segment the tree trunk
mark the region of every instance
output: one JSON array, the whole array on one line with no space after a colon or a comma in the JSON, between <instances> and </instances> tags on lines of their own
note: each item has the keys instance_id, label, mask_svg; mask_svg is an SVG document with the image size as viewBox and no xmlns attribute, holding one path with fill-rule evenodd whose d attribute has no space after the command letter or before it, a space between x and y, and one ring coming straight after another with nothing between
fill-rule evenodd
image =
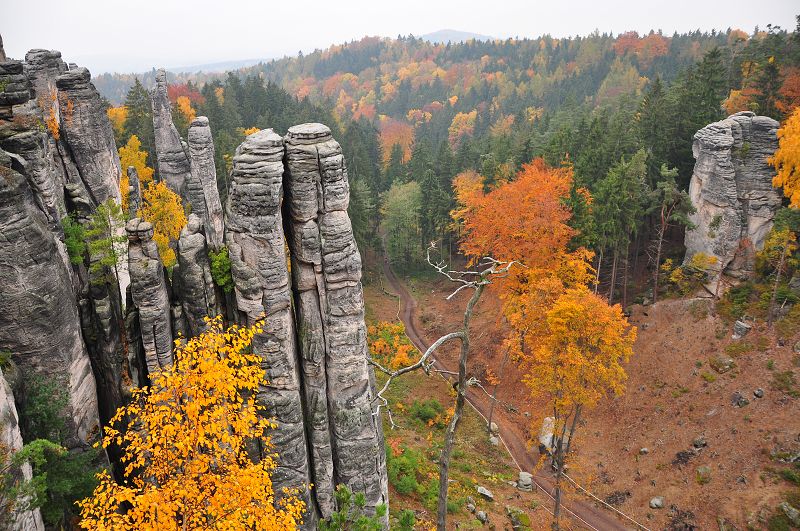
<instances>
[{"instance_id":1,"label":"tree trunk","mask_svg":"<svg viewBox=\"0 0 800 531\"><path fill-rule=\"evenodd\" d=\"M495 407L496 401L496 395L499 384L502 380L505 365L509 357L510 352L510 348L507 348L499 370L498 379L498 383L494 385L491 401L487 424L487 430L491 435L491 427L493 416L493 412ZM523 353L524 351L524 345L523 347Z\"/></svg>"},{"instance_id":2,"label":"tree trunk","mask_svg":"<svg viewBox=\"0 0 800 531\"><path fill-rule=\"evenodd\" d=\"M627 304L627 294L628 280L629 268L630 246L630 241L626 245L625 260L624 265L623 278L622 299L622 303L623 311Z\"/></svg>"},{"instance_id":3,"label":"tree trunk","mask_svg":"<svg viewBox=\"0 0 800 531\"><path fill-rule=\"evenodd\" d=\"M614 254L612 265L611 281L610 286L608 297L609 304L613 304L614 296L617 270L618 250L615 249Z\"/></svg>"},{"instance_id":4,"label":"tree trunk","mask_svg":"<svg viewBox=\"0 0 800 531\"><path fill-rule=\"evenodd\" d=\"M788 248L788 243L783 248L777 268L773 290L770 302L768 314L768 326L771 326L775 316L775 307L777 296L777 291L779 286L780 278Z\"/></svg>"},{"instance_id":5,"label":"tree trunk","mask_svg":"<svg viewBox=\"0 0 800 531\"><path fill-rule=\"evenodd\" d=\"M455 442L455 433L462 415L467 389L467 358L469 350L469 323L475 306L480 298L486 284L479 284L467 305L464 315L463 327L460 334L461 342L461 353L459 361L459 367L456 403L453 416L449 424L445 437L445 442L440 459L440 473L437 515L437 531L446 531L447 503L450 459Z\"/></svg>"},{"instance_id":6,"label":"tree trunk","mask_svg":"<svg viewBox=\"0 0 800 531\"><path fill-rule=\"evenodd\" d=\"M653 303L657 303L659 282L660 264L660 259L665 229L663 224L658 232L658 236L656 258L655 263L653 297Z\"/></svg>"},{"instance_id":7,"label":"tree trunk","mask_svg":"<svg viewBox=\"0 0 800 531\"><path fill-rule=\"evenodd\" d=\"M600 272L602 263L603 253L603 249L601 248L598 255L598 260L596 270L596 276L595 280L594 293L597 294L599 287Z\"/></svg>"}]
</instances>

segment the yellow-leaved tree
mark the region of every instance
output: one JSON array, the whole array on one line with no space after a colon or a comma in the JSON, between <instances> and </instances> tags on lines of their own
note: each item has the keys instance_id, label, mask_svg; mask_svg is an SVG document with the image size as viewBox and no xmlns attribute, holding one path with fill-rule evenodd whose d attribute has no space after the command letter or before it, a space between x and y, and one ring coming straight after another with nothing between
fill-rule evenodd
<instances>
[{"instance_id":1,"label":"yellow-leaved tree","mask_svg":"<svg viewBox=\"0 0 800 531\"><path fill-rule=\"evenodd\" d=\"M534 396L548 396L555 417L553 439L550 446L556 478L554 529L558 529L561 497L560 483L575 431L584 408L592 407L607 394L622 395L627 376L623 366L631 357L636 336L636 329L630 326L619 305L610 306L607 301L584 286L569 288L558 297L544 316L546 329L541 342L531 349L526 359L527 373L525 379Z\"/></svg>"},{"instance_id":2,"label":"yellow-leaved tree","mask_svg":"<svg viewBox=\"0 0 800 531\"><path fill-rule=\"evenodd\" d=\"M258 356L248 350L254 335L263 331L260 323L248 328L232 327L223 331L220 318L209 320L209 330L183 344L176 342L174 366L151 376L152 387L135 390L130 404L118 410L106 431L102 446L118 445L124 449L125 483L116 483L106 471L99 475L99 484L91 497L80 502L83 528L95 530L186 530L207 529L230 530L294 530L300 522L304 505L291 493L276 503L270 475L275 468L274 458L267 453L255 463L248 454L248 447L256 440L269 451L268 430L272 427L253 398L265 376Z\"/></svg>"},{"instance_id":3,"label":"yellow-leaved tree","mask_svg":"<svg viewBox=\"0 0 800 531\"><path fill-rule=\"evenodd\" d=\"M122 177L120 183L123 211L127 212L128 208L129 190L129 180L127 172L128 167L132 166L136 169L140 182L140 186L144 189L147 185L153 181L154 170L146 165L148 152L141 150L141 142L136 135L132 135L128 140L125 146L119 148L119 155L122 172Z\"/></svg>"},{"instance_id":4,"label":"yellow-leaved tree","mask_svg":"<svg viewBox=\"0 0 800 531\"><path fill-rule=\"evenodd\" d=\"M157 183L151 181L142 191L142 205L139 211L139 217L153 225L154 233L153 239L157 245L162 262L166 267L170 267L176 263L176 256L174 250L170 247L170 243L178 239L181 229L186 226L187 220L180 197L167 187L166 183L162 181Z\"/></svg>"},{"instance_id":5,"label":"yellow-leaved tree","mask_svg":"<svg viewBox=\"0 0 800 531\"><path fill-rule=\"evenodd\" d=\"M800 207L800 106L793 112L778 131L779 146L774 155L767 160L776 168L776 175L773 179L773 186L783 188L784 195L790 199L791 207L796 208Z\"/></svg>"},{"instance_id":6,"label":"yellow-leaved tree","mask_svg":"<svg viewBox=\"0 0 800 531\"><path fill-rule=\"evenodd\" d=\"M124 125L128 115L128 110L126 106L122 105L117 107L109 107L106 111L114 132L115 140L119 143L116 145L120 145L123 139L124 131Z\"/></svg>"}]
</instances>

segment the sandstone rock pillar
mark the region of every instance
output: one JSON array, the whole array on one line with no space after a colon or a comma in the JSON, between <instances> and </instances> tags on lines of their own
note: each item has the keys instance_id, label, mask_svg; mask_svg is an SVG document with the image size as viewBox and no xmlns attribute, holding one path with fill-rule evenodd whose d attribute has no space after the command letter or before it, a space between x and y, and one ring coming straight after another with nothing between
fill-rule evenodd
<instances>
[{"instance_id":1,"label":"sandstone rock pillar","mask_svg":"<svg viewBox=\"0 0 800 531\"><path fill-rule=\"evenodd\" d=\"M156 372L172 364L173 335L172 331L169 294L164 273L164 268L160 260L156 243L152 240L154 227L149 223L134 217L126 226L129 241L128 252L128 265L131 283L131 295L139 317L139 325L148 373Z\"/></svg>"},{"instance_id":2,"label":"sandstone rock pillar","mask_svg":"<svg viewBox=\"0 0 800 531\"><path fill-rule=\"evenodd\" d=\"M313 452L317 496L324 514L331 508L330 491L333 484L346 484L355 492L364 492L369 509L388 501L383 435L379 417L373 415L374 377L369 367L361 276L361 261L348 215L349 187L345 163L340 146L332 137L329 128L321 124L304 124L290 128L285 138L287 213L291 220L289 244L291 255L303 371ZM331 457L334 471L330 475Z\"/></svg>"},{"instance_id":3,"label":"sandstone rock pillar","mask_svg":"<svg viewBox=\"0 0 800 531\"><path fill-rule=\"evenodd\" d=\"M308 530L316 527L316 511L308 491L304 487L311 483L300 374L298 365L288 268L281 211L283 170L283 141L273 130L263 130L248 137L237 149L233 159L232 180L226 208L227 217L225 239L231 260L237 306L243 321L250 324L264 318L264 332L254 338L253 349L263 360L267 381L259 390L257 398L278 424L271 437L274 450L278 455L278 467L273 476L273 482L276 493L285 487L301 488L300 498L304 500L308 509L304 525Z\"/></svg>"},{"instance_id":4,"label":"sandstone rock pillar","mask_svg":"<svg viewBox=\"0 0 800 531\"><path fill-rule=\"evenodd\" d=\"M765 160L776 151L778 122L768 117L756 116L752 112L744 111L733 115L721 121L710 124L697 132L694 137L693 152L696 162L688 193L697 211L689 217L696 227L685 234L686 261L699 252L718 258L710 288L716 292L717 282L722 273L738 278L745 278L753 272L755 253L762 248L773 223L774 216L781 203L781 195L772 185L774 171Z\"/></svg>"},{"instance_id":5,"label":"sandstone rock pillar","mask_svg":"<svg viewBox=\"0 0 800 531\"><path fill-rule=\"evenodd\" d=\"M188 133L188 141L191 164L191 183L187 190L193 211L202 219L207 244L213 251L219 251L223 243L224 223L223 210L217 186L214 145L208 119L203 116L197 118L191 123Z\"/></svg>"},{"instance_id":6,"label":"sandstone rock pillar","mask_svg":"<svg viewBox=\"0 0 800 531\"><path fill-rule=\"evenodd\" d=\"M68 144L81 178L94 204L97 205L111 198L120 203L119 183L121 176L121 169L111 124L107 116L99 94L91 82L91 76L87 68L78 68L61 74L56 80L56 86L58 90L58 104L61 116L60 125L60 133Z\"/></svg>"},{"instance_id":7,"label":"sandstone rock pillar","mask_svg":"<svg viewBox=\"0 0 800 531\"><path fill-rule=\"evenodd\" d=\"M188 336L192 337L198 335L206 330L205 317L212 317L220 314L220 309L217 301L207 253L206 239L201 232L202 225L199 217L194 214L190 214L187 225L181 232L178 247L177 257L179 264L177 271L181 278L180 284L181 288L179 295L188 327Z\"/></svg>"},{"instance_id":8,"label":"sandstone rock pillar","mask_svg":"<svg viewBox=\"0 0 800 531\"><path fill-rule=\"evenodd\" d=\"M190 176L190 163L187 153L184 149L180 136L172 120L171 108L167 93L166 72L161 68L156 75L156 84L151 93L156 159L159 178L167 183L168 187L183 198L187 198L186 189L186 183Z\"/></svg>"}]
</instances>

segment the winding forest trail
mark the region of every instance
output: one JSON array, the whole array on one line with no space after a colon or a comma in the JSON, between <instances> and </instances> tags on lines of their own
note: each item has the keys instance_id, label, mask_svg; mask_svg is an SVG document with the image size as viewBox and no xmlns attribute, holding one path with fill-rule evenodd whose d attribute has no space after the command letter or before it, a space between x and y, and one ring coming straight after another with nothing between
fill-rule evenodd
<instances>
[{"instance_id":1,"label":"winding forest trail","mask_svg":"<svg viewBox=\"0 0 800 531\"><path fill-rule=\"evenodd\" d=\"M500 438L519 468L533 473L533 480L539 490L552 500L555 486L553 478L541 468L536 468L537 458L529 453L525 439L498 415L492 420L498 425ZM400 317L406 329L406 334L413 344L423 353L431 344L417 327L415 321L416 302L402 283L394 273L389 262L388 257L384 252L383 263L383 272L391 287L400 299ZM623 531L630 529L611 514L584 501L562 498L562 508L565 514L585 528L600 531L614 530ZM486 420L490 407L490 398L472 388L468 388L466 398L468 403ZM451 367L442 362L439 358L435 358L434 367L447 371L456 371L457 367ZM449 380L448 376L442 375Z\"/></svg>"}]
</instances>

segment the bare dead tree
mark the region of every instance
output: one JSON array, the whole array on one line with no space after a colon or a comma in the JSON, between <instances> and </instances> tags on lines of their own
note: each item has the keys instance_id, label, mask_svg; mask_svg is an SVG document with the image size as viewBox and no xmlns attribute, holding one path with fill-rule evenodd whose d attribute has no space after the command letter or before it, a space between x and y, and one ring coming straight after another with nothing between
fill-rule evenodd
<instances>
[{"instance_id":1,"label":"bare dead tree","mask_svg":"<svg viewBox=\"0 0 800 531\"><path fill-rule=\"evenodd\" d=\"M491 283L493 278L506 275L516 262L502 262L490 257L485 257L476 265L475 270L461 271L449 270L444 260L434 263L431 258L431 253L436 247L432 242L427 251L427 262L440 274L459 286L446 298L450 301L455 295L464 290L472 290L473 294L467 303L461 328L456 331L443 335L430 346L416 363L407 367L391 371L372 361L373 365L389 376L376 396L377 408L374 414L379 415L381 408L386 409L391 429L395 427L388 401L384 395L395 378L416 370L421 369L429 374L435 365L435 359L431 357L441 346L452 340L459 339L461 345L456 388L457 394L454 412L445 433L445 439L440 459L440 472L437 517L437 531L445 531L446 527L448 485L450 460L455 441L456 430L462 417L466 394L470 382L467 378L467 361L470 345L470 323L474 310L486 287Z\"/></svg>"}]
</instances>

